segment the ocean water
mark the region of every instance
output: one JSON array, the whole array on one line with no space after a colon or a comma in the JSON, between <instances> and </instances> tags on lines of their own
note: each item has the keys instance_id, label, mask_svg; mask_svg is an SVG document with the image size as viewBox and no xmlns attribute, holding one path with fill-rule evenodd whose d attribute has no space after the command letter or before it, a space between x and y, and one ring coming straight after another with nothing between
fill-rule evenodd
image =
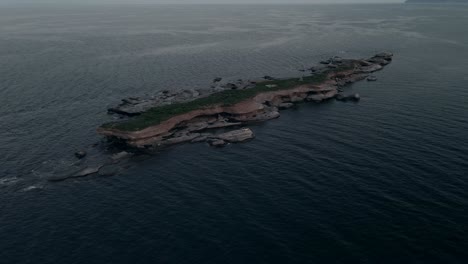
<instances>
[{"instance_id":1,"label":"ocean water","mask_svg":"<svg viewBox=\"0 0 468 264\"><path fill-rule=\"evenodd\" d=\"M337 263L467 263L468 251L468 5L398 5L389 5L154 6L138 5L80 6L0 6L0 264L39 263ZM334 55L353 58L370 56L381 51L395 52L394 62L378 75L379 82L362 82L347 88L346 92L359 92L363 99L357 104L330 101L322 104L301 104L295 109L284 111L279 119L252 126L257 138L251 142L215 149L199 144L177 146L154 156L132 161L124 171L113 177L92 177L53 183L46 181L49 177L65 173L76 160L73 152L102 140L94 131L97 126L114 118L106 114L106 108L129 96L151 94L164 89L204 88L217 76L233 79L270 75L279 77L298 75L298 69ZM107 149L99 148L96 156L107 156Z\"/></svg>"}]
</instances>

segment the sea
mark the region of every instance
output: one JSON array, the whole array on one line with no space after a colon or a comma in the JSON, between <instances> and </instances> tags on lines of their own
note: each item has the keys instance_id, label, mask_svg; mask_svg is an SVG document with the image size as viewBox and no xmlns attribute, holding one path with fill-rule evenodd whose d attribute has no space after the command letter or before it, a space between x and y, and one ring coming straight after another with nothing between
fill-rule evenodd
<instances>
[{"instance_id":1,"label":"sea","mask_svg":"<svg viewBox=\"0 0 468 264\"><path fill-rule=\"evenodd\" d=\"M468 5L381 4L329 5L218 5L21 4L0 5L0 264L209 263L468 263ZM360 103L329 101L320 104L306 103L282 112L279 119L250 126L257 136L253 141L214 149L204 144L183 144L152 155L142 155L133 159L116 175L111 177L95 176L51 183L48 179L67 173L78 162L73 153L98 143L94 153L87 159L107 158L112 149L95 130L100 124L118 119L106 111L126 97L152 95L159 91L207 88L216 76L229 80L255 78L266 75L277 77L298 76L300 70L332 56L347 58L367 58L383 50L395 53L393 63L376 74L378 82L361 82L345 88L345 93L360 93Z\"/></svg>"}]
</instances>

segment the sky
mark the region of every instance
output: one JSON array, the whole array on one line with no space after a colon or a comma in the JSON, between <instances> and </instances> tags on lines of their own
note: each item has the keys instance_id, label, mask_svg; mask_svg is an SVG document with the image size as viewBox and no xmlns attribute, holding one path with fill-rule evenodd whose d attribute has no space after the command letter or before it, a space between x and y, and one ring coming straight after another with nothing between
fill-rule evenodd
<instances>
[{"instance_id":1,"label":"sky","mask_svg":"<svg viewBox=\"0 0 468 264\"><path fill-rule=\"evenodd\" d=\"M405 0L0 0L0 3L68 3L75 3L73 4L81 3L85 4L92 3L104 3L108 4L113 3L130 3L141 3L168 4L194 4L205 3L218 4L249 3L253 4L268 3L284 4L301 3L369 3L401 3Z\"/></svg>"}]
</instances>

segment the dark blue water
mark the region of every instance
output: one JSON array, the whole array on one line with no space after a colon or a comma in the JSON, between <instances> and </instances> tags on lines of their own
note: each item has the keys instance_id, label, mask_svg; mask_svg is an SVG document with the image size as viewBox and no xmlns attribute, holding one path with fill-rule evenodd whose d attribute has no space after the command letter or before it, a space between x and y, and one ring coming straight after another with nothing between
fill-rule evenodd
<instances>
[{"instance_id":1,"label":"dark blue water","mask_svg":"<svg viewBox=\"0 0 468 264\"><path fill-rule=\"evenodd\" d=\"M0 263L322 263L465 263L468 259L468 100L468 6L410 5L304 6L1 6L0 15ZM47 182L48 177L65 173L75 161L72 152L101 140L94 130L98 125L112 119L104 110L126 96L150 94L163 89L204 88L216 75L231 79L268 75L281 76L297 75L297 70L329 56L367 57L383 49L396 53L393 63L377 75L379 82L357 84L347 90L359 92L363 98L359 104L329 102L322 104L302 104L296 109L284 111L280 119L253 126L257 138L251 142L215 149L202 145L182 145L152 157L133 161L127 170L114 177L93 177L56 183Z\"/></svg>"}]
</instances>

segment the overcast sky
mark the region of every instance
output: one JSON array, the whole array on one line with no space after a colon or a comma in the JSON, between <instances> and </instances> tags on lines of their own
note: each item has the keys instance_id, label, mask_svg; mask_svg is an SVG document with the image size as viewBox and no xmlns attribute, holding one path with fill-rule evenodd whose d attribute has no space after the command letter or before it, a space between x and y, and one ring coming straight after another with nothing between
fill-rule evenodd
<instances>
[{"instance_id":1,"label":"overcast sky","mask_svg":"<svg viewBox=\"0 0 468 264\"><path fill-rule=\"evenodd\" d=\"M401 3L405 0L0 0L0 3L75 3L73 4L82 3L138 3L173 4L186 4L209 3L219 3L217 4L226 3L253 3L251 4L260 3L279 3L283 4L300 3Z\"/></svg>"}]
</instances>

